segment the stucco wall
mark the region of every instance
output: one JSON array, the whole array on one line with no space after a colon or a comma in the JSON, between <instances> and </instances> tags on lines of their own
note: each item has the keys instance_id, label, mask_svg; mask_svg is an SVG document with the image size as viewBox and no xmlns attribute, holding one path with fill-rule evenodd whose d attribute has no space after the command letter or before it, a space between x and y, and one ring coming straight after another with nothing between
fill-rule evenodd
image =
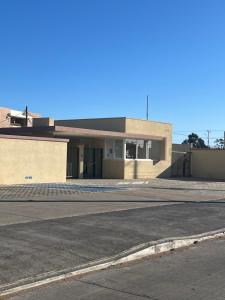
<instances>
[{"instance_id":1,"label":"stucco wall","mask_svg":"<svg viewBox=\"0 0 225 300\"><path fill-rule=\"evenodd\" d=\"M151 178L151 170L153 166L153 161L147 160L149 161L135 160L126 160L125 163L125 179L132 179Z\"/></svg>"},{"instance_id":2,"label":"stucco wall","mask_svg":"<svg viewBox=\"0 0 225 300\"><path fill-rule=\"evenodd\" d=\"M20 138L19 137L3 138L1 135L0 140L0 184L13 184L36 183L65 182L66 180L66 166L67 144L66 140L64 142L45 140L39 140L34 138L30 139Z\"/></svg>"},{"instance_id":3,"label":"stucco wall","mask_svg":"<svg viewBox=\"0 0 225 300\"><path fill-rule=\"evenodd\" d=\"M135 160L126 160L125 163L125 174L124 179L149 179L159 177L169 177L170 175L170 168L168 168L168 163L164 161L160 161L153 165L153 161Z\"/></svg>"},{"instance_id":4,"label":"stucco wall","mask_svg":"<svg viewBox=\"0 0 225 300\"><path fill-rule=\"evenodd\" d=\"M192 151L191 158L191 173L193 177L205 178L210 179L220 179L225 180L225 150L197 150L197 149Z\"/></svg>"},{"instance_id":5,"label":"stucco wall","mask_svg":"<svg viewBox=\"0 0 225 300\"><path fill-rule=\"evenodd\" d=\"M172 148L172 125L168 123L163 123L144 120L126 118L126 133L133 133L146 134L161 137L164 139L164 151L161 152L161 161L152 166L153 167L147 171L149 178L160 177L169 177L171 174L171 170ZM128 173L131 171L127 172Z\"/></svg>"},{"instance_id":6,"label":"stucco wall","mask_svg":"<svg viewBox=\"0 0 225 300\"><path fill-rule=\"evenodd\" d=\"M171 161L172 145L172 125L168 123L163 123L144 120L127 118L126 121L126 132L129 133L134 133L150 135L162 137L165 139L167 145L166 146L166 150L165 157L166 155L166 160Z\"/></svg>"},{"instance_id":7,"label":"stucco wall","mask_svg":"<svg viewBox=\"0 0 225 300\"><path fill-rule=\"evenodd\" d=\"M103 178L121 179L125 178L124 177L124 160L117 160L103 159Z\"/></svg>"},{"instance_id":8,"label":"stucco wall","mask_svg":"<svg viewBox=\"0 0 225 300\"><path fill-rule=\"evenodd\" d=\"M103 165L103 177L108 178L141 179L160 177L169 177L171 174L172 145L172 128L171 124L166 123L162 123L130 118L125 118L125 132L129 133L133 133L150 135L158 137L162 137L163 140L160 142L157 141L156 143L161 143L163 147L154 147L159 152L157 156L162 160L156 163L148 160L135 160L115 161L104 160Z\"/></svg>"}]
</instances>

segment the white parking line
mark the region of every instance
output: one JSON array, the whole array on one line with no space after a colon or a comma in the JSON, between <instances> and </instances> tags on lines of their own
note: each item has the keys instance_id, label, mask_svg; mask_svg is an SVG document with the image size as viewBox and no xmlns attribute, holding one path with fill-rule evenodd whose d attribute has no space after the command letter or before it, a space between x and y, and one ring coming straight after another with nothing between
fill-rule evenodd
<instances>
[{"instance_id":1,"label":"white parking line","mask_svg":"<svg viewBox=\"0 0 225 300\"><path fill-rule=\"evenodd\" d=\"M136 185L141 184L139 185L143 184L147 184L150 182L148 181L136 181L132 182L124 181L120 181L122 182L118 182L117 185L127 185L131 184Z\"/></svg>"}]
</instances>

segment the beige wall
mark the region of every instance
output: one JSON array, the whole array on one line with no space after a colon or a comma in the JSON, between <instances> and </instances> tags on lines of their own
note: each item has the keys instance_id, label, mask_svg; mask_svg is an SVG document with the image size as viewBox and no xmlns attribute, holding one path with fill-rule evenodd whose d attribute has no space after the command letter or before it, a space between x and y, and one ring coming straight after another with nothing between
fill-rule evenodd
<instances>
[{"instance_id":1,"label":"beige wall","mask_svg":"<svg viewBox=\"0 0 225 300\"><path fill-rule=\"evenodd\" d=\"M140 171L144 178L150 177L149 178L161 177L159 176L165 177L169 177L171 174L171 170L172 148L172 125L168 123L163 123L144 120L135 119L127 118L126 121L126 133L136 133L149 135L161 137L164 139L162 143L164 146L164 151L162 150L160 155L162 160L155 164L149 169L146 161L144 166L140 161L140 169L146 169L146 171ZM130 171L125 172L125 174L130 174Z\"/></svg>"},{"instance_id":2,"label":"beige wall","mask_svg":"<svg viewBox=\"0 0 225 300\"><path fill-rule=\"evenodd\" d=\"M126 132L129 133L136 133L150 135L161 137L165 139L166 146L165 144L166 149L165 154L167 162L171 162L172 152L172 125L168 123L163 123L144 120L127 118L126 121Z\"/></svg>"},{"instance_id":3,"label":"beige wall","mask_svg":"<svg viewBox=\"0 0 225 300\"><path fill-rule=\"evenodd\" d=\"M162 141L156 143L160 144L164 147L157 147L157 145L154 145L156 149L160 152L158 156L161 160L159 162L155 163L149 160L130 160L120 161L114 160L112 161L104 160L103 165L103 177L108 178L141 179L160 177L170 177L171 173L172 147L172 125L167 123L163 123L129 118L125 118L125 132L130 133L142 134L154 136L158 137L162 137Z\"/></svg>"},{"instance_id":4,"label":"beige wall","mask_svg":"<svg viewBox=\"0 0 225 300\"><path fill-rule=\"evenodd\" d=\"M34 118L33 121L33 127L41 127L46 126L44 127L49 126L54 126L54 119L47 117L43 118Z\"/></svg>"},{"instance_id":5,"label":"beige wall","mask_svg":"<svg viewBox=\"0 0 225 300\"><path fill-rule=\"evenodd\" d=\"M142 160L126 160L125 163L125 170L124 179L149 179L159 177L169 177L170 175L170 168L168 168L168 163L164 161L161 161L155 164L151 161L147 160L146 161Z\"/></svg>"},{"instance_id":6,"label":"beige wall","mask_svg":"<svg viewBox=\"0 0 225 300\"><path fill-rule=\"evenodd\" d=\"M191 158L192 162L191 163L191 172L193 177L205 178L210 179L220 179L225 180L225 150L197 150L197 149L192 151Z\"/></svg>"},{"instance_id":7,"label":"beige wall","mask_svg":"<svg viewBox=\"0 0 225 300\"><path fill-rule=\"evenodd\" d=\"M126 160L125 163L125 179L151 178L151 170L153 166L153 161L147 160L149 161L133 160Z\"/></svg>"},{"instance_id":8,"label":"beige wall","mask_svg":"<svg viewBox=\"0 0 225 300\"><path fill-rule=\"evenodd\" d=\"M36 183L65 182L66 180L66 164L67 146L67 142L62 142L46 140L25 139L13 138L4 138L0 137L0 184L13 184ZM30 177L31 175L33 179L26 179L26 177Z\"/></svg>"},{"instance_id":9,"label":"beige wall","mask_svg":"<svg viewBox=\"0 0 225 300\"><path fill-rule=\"evenodd\" d=\"M103 172L102 177L108 179L112 178L113 179L123 179L124 177L124 160L117 160L103 159Z\"/></svg>"}]
</instances>

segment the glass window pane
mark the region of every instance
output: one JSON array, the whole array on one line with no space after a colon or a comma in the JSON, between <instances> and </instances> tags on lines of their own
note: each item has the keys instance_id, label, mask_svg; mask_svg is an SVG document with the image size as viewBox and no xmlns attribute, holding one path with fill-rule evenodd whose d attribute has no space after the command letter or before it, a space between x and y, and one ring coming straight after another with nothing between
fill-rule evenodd
<instances>
[{"instance_id":1,"label":"glass window pane","mask_svg":"<svg viewBox=\"0 0 225 300\"><path fill-rule=\"evenodd\" d=\"M123 158L123 140L115 140L115 158Z\"/></svg>"},{"instance_id":2,"label":"glass window pane","mask_svg":"<svg viewBox=\"0 0 225 300\"><path fill-rule=\"evenodd\" d=\"M136 140L127 140L126 143L126 158L129 159L136 159Z\"/></svg>"},{"instance_id":3,"label":"glass window pane","mask_svg":"<svg viewBox=\"0 0 225 300\"><path fill-rule=\"evenodd\" d=\"M154 161L159 161L161 159L162 147L162 143L161 141L153 140L152 142L152 146L149 150L149 158L153 160Z\"/></svg>"},{"instance_id":4,"label":"glass window pane","mask_svg":"<svg viewBox=\"0 0 225 300\"><path fill-rule=\"evenodd\" d=\"M151 153L152 145L152 141L148 141L147 144L147 159L151 159Z\"/></svg>"},{"instance_id":5,"label":"glass window pane","mask_svg":"<svg viewBox=\"0 0 225 300\"><path fill-rule=\"evenodd\" d=\"M106 140L106 158L113 159L114 154L113 151L113 140Z\"/></svg>"},{"instance_id":6,"label":"glass window pane","mask_svg":"<svg viewBox=\"0 0 225 300\"><path fill-rule=\"evenodd\" d=\"M146 142L143 140L138 140L137 143L138 159L146 159Z\"/></svg>"}]
</instances>

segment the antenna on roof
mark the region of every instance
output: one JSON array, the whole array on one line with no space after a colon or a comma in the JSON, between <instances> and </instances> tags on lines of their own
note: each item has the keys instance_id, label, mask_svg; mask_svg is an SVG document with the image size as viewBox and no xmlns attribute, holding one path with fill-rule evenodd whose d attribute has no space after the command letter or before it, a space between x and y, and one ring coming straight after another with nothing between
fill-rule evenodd
<instances>
[{"instance_id":1,"label":"antenna on roof","mask_svg":"<svg viewBox=\"0 0 225 300\"><path fill-rule=\"evenodd\" d=\"M148 120L149 116L149 96L147 95L146 109L146 120Z\"/></svg>"}]
</instances>

